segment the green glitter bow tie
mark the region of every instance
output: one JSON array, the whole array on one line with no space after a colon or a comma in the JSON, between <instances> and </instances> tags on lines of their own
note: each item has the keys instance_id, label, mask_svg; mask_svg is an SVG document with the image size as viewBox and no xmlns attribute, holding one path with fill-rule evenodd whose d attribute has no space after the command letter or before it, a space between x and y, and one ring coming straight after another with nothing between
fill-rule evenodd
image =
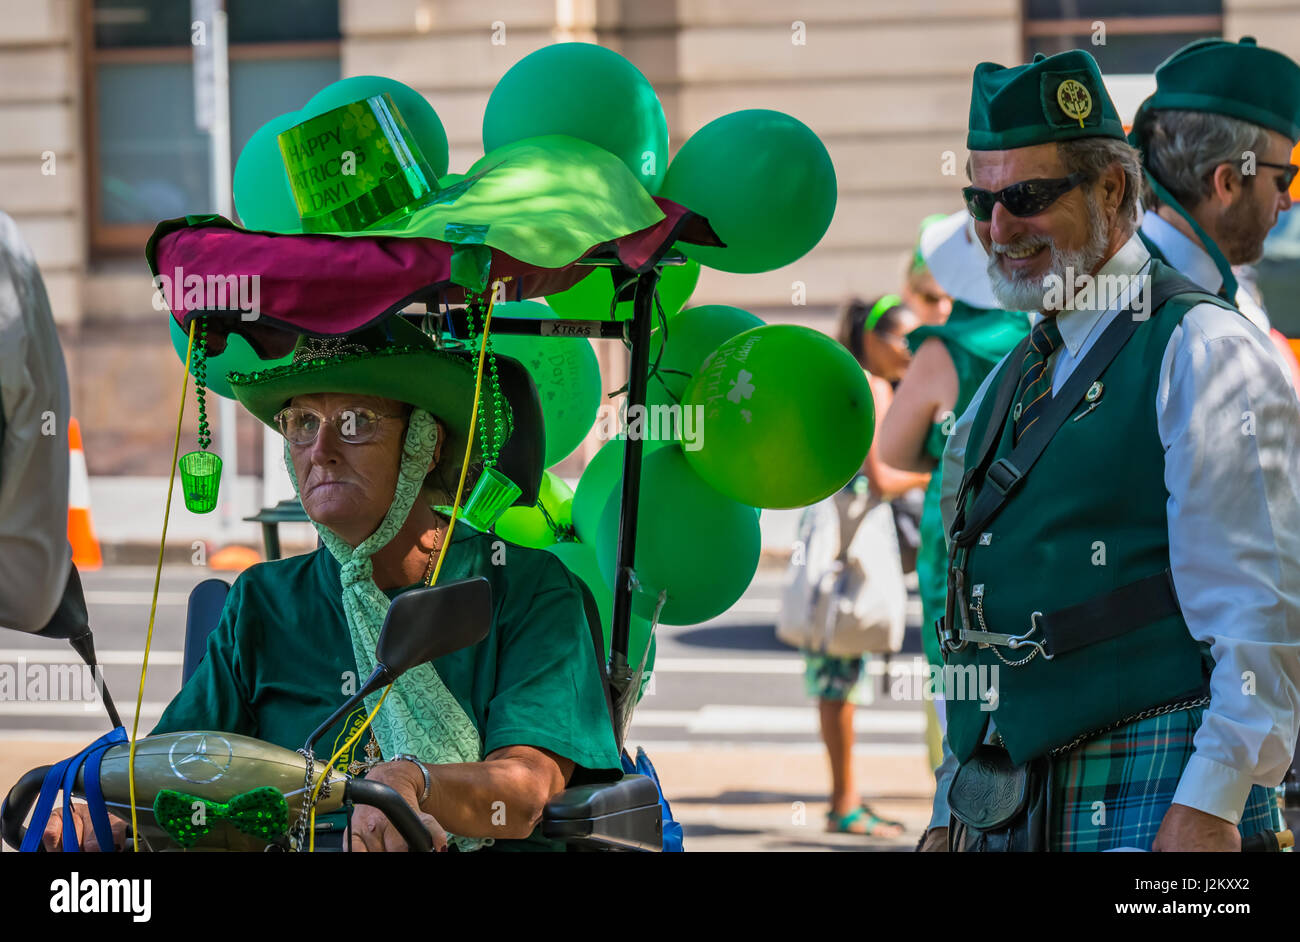
<instances>
[{"instance_id":1,"label":"green glitter bow tie","mask_svg":"<svg viewBox=\"0 0 1300 942\"><path fill-rule=\"evenodd\" d=\"M227 803L217 802L169 789L159 790L154 803L154 816L158 825L182 847L186 849L210 832L212 821L226 820L244 834L269 842L286 832L288 825L288 806L283 794L273 787L264 786L236 795Z\"/></svg>"}]
</instances>

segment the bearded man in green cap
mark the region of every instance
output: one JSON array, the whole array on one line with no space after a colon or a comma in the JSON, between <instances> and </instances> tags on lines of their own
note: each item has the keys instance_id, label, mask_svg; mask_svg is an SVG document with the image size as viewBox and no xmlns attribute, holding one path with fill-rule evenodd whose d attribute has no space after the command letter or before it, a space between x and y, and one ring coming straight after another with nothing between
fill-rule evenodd
<instances>
[{"instance_id":1,"label":"bearded man in green cap","mask_svg":"<svg viewBox=\"0 0 1300 942\"><path fill-rule=\"evenodd\" d=\"M1232 301L1249 320L1267 334L1271 331L1267 316L1247 290L1237 289L1231 266L1258 262L1268 232L1292 202L1289 189L1298 169L1290 158L1300 134L1300 66L1281 52L1257 46L1254 39L1246 36L1237 44L1218 39L1197 40L1175 53L1154 72L1158 90L1139 107L1130 141L1142 151L1147 180L1140 237L1150 252L1202 287Z\"/></svg>"},{"instance_id":2,"label":"bearded man in green cap","mask_svg":"<svg viewBox=\"0 0 1300 942\"><path fill-rule=\"evenodd\" d=\"M1030 336L991 372L955 426L944 453L943 507L950 548L947 612L939 623L949 720L934 815L922 848L977 850L1236 850L1246 835L1278 826L1269 790L1284 776L1296 737L1300 674L1300 409L1261 332L1226 303L1153 258L1136 234L1141 169L1090 55L1077 49L1011 69L985 62L975 70L968 137L970 185L963 192L989 259L990 282L1002 308L1038 311Z\"/></svg>"}]
</instances>

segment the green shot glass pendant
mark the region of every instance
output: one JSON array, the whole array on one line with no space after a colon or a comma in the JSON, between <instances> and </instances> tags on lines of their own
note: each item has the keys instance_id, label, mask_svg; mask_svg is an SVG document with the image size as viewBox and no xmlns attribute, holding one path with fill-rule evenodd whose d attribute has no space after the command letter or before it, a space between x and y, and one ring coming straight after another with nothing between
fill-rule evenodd
<instances>
[{"instance_id":1,"label":"green shot glass pendant","mask_svg":"<svg viewBox=\"0 0 1300 942\"><path fill-rule=\"evenodd\" d=\"M179 462L185 506L191 513L210 513L217 504L222 462L220 457L208 451L211 441L206 409L206 319L199 319L195 327L191 371L194 376L199 415L198 440L199 449L182 456Z\"/></svg>"},{"instance_id":2,"label":"green shot glass pendant","mask_svg":"<svg viewBox=\"0 0 1300 942\"><path fill-rule=\"evenodd\" d=\"M481 532L488 531L521 494L523 490L498 469L496 465L504 439L501 392L497 364L489 333L485 340L488 375L486 386L479 394L477 425L484 468L460 515L472 526ZM487 328L484 295L471 295L466 306L468 333L471 349L477 346L478 318L482 317L483 330ZM491 414L492 440L488 439L488 418Z\"/></svg>"}]
</instances>

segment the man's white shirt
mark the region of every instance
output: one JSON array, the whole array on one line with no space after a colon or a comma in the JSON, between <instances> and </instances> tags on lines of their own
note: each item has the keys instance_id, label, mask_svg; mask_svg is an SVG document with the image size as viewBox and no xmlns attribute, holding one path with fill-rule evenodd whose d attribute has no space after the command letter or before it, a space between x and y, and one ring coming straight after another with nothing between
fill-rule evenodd
<instances>
[{"instance_id":1,"label":"man's white shirt","mask_svg":"<svg viewBox=\"0 0 1300 942\"><path fill-rule=\"evenodd\" d=\"M1266 332L1248 318L1203 302L1190 309L1171 335L1162 358L1154 407L1164 454L1171 569L1179 603L1192 637L1210 645L1215 664L1210 681L1212 698L1194 740L1195 751L1182 774L1173 801L1237 823L1252 785L1277 786L1291 764L1300 713L1300 441L1300 402ZM1048 360L1054 396L1145 279L1151 256L1136 234L1101 268L1098 275L1132 276L1130 287L1109 309L1062 311L1056 318L1064 342ZM992 370L954 426L944 451L941 502L945 533L950 529L972 421L999 368ZM945 742L931 827L947 825L946 790L957 765ZM1122 487L1123 467L1096 469L1104 487ZM1105 501L1104 489L1087 497Z\"/></svg>"}]
</instances>

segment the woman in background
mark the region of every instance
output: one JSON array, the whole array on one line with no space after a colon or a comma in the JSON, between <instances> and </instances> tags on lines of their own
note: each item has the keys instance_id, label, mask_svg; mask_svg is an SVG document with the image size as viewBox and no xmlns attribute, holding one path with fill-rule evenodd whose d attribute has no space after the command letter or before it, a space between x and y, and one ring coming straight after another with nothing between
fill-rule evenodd
<instances>
[{"instance_id":1,"label":"woman in background","mask_svg":"<svg viewBox=\"0 0 1300 942\"><path fill-rule=\"evenodd\" d=\"M941 480L940 461L949 432L990 370L1029 332L1028 314L998 309L987 280L987 258L979 242L972 237L965 209L923 230L921 249L928 269L952 299L952 311L944 324L922 326L908 334L908 343L915 354L906 376L898 386L888 416L878 409L875 449L894 467L914 472L931 472L921 519L917 572L923 611L922 645L931 668L942 669L934 621L945 612L947 548L939 503ZM934 769L942 760L941 739L945 725L943 698L937 697L927 709L927 740Z\"/></svg>"},{"instance_id":2,"label":"woman in background","mask_svg":"<svg viewBox=\"0 0 1300 942\"><path fill-rule=\"evenodd\" d=\"M854 780L852 763L854 707L872 701L872 686L867 677L867 655L846 659L804 650L806 691L818 700L821 735L830 759L832 786L827 831L896 838L904 830L901 823L880 818L862 801ZM875 404L877 427L889 409L894 387L902 377L911 358L905 336L920 324L916 314L895 295L889 295L869 305L855 298L848 303L841 317L839 338L867 371ZM888 501L914 488L925 487L929 475L900 471L883 463L873 442L862 471L847 487L860 492L868 488L873 499Z\"/></svg>"}]
</instances>

